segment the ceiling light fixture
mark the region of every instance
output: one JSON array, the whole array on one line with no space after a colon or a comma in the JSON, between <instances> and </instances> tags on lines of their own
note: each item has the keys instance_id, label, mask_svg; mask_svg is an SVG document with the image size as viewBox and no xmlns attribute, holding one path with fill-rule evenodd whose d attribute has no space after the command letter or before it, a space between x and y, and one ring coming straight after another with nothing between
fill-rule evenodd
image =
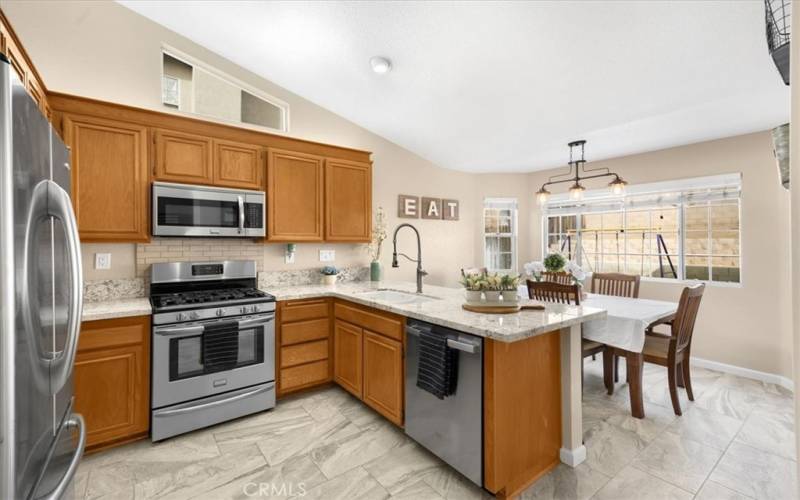
<instances>
[{"instance_id":1,"label":"ceiling light fixture","mask_svg":"<svg viewBox=\"0 0 800 500\"><path fill-rule=\"evenodd\" d=\"M374 72L379 74L383 74L388 73L391 69L391 61L385 57L375 56L370 59L370 64Z\"/></svg>"},{"instance_id":2,"label":"ceiling light fixture","mask_svg":"<svg viewBox=\"0 0 800 500\"><path fill-rule=\"evenodd\" d=\"M568 143L570 149L569 172L550 177L541 187L536 193L536 198L539 205L544 205L548 200L551 193L547 190L547 186L554 184L569 182L573 183L569 190L569 195L572 200L580 200L583 198L586 188L581 184L581 180L612 176L615 178L608 185L614 195L619 195L624 194L626 183L618 174L611 172L608 168L586 169L585 164L584 152L586 140L579 140ZM580 146L580 159L574 159L573 154L573 148Z\"/></svg>"}]
</instances>

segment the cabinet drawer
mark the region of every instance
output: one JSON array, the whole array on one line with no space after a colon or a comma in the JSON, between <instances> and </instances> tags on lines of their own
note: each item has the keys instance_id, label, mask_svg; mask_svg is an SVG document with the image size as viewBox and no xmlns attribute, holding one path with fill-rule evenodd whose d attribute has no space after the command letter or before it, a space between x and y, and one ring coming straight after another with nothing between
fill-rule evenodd
<instances>
[{"instance_id":1,"label":"cabinet drawer","mask_svg":"<svg viewBox=\"0 0 800 500\"><path fill-rule=\"evenodd\" d=\"M78 352L82 352L99 349L113 348L139 344L144 344L148 340L150 333L150 316L144 316L106 320L82 322L78 345Z\"/></svg>"},{"instance_id":2,"label":"cabinet drawer","mask_svg":"<svg viewBox=\"0 0 800 500\"><path fill-rule=\"evenodd\" d=\"M281 367L285 368L310 362L328 359L329 355L329 345L328 340L319 340L321 341L312 342L296 345L281 348Z\"/></svg>"},{"instance_id":3,"label":"cabinet drawer","mask_svg":"<svg viewBox=\"0 0 800 500\"><path fill-rule=\"evenodd\" d=\"M317 299L305 301L291 301L284 304L281 311L281 323L320 318L327 318L328 314L328 301L324 299Z\"/></svg>"},{"instance_id":4,"label":"cabinet drawer","mask_svg":"<svg viewBox=\"0 0 800 500\"><path fill-rule=\"evenodd\" d=\"M376 313L341 303L335 303L335 317L354 324L371 331L379 333L402 342L403 337L402 324L401 320L390 316Z\"/></svg>"},{"instance_id":5,"label":"cabinet drawer","mask_svg":"<svg viewBox=\"0 0 800 500\"><path fill-rule=\"evenodd\" d=\"M312 363L297 366L283 369L280 372L280 383L282 391L285 391L312 385L329 380L329 360L323 360Z\"/></svg>"},{"instance_id":6,"label":"cabinet drawer","mask_svg":"<svg viewBox=\"0 0 800 500\"><path fill-rule=\"evenodd\" d=\"M326 339L329 335L329 321L327 318L317 319L291 323L281 324L281 345L286 346L314 340Z\"/></svg>"}]
</instances>

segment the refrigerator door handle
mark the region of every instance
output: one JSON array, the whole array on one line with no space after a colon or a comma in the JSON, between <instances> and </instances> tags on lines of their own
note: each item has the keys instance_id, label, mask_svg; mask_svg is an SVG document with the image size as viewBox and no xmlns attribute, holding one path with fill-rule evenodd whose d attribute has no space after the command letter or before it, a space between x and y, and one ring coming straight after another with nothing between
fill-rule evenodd
<instances>
[{"instance_id":1,"label":"refrigerator door handle","mask_svg":"<svg viewBox=\"0 0 800 500\"><path fill-rule=\"evenodd\" d=\"M65 233L70 275L71 288L67 329L68 335L63 351L56 355L51 364L51 383L55 388L51 390L55 395L68 381L73 369L80 331L83 300L83 280L79 234L77 224L70 197L65 190L52 181L49 186L49 209L50 215L62 221Z\"/></svg>"},{"instance_id":2,"label":"refrigerator door handle","mask_svg":"<svg viewBox=\"0 0 800 500\"><path fill-rule=\"evenodd\" d=\"M84 452L86 441L86 427L82 415L73 412L70 417L65 420L60 433L70 428L77 428L79 434L77 447L69 464L64 474L56 487L45 495L36 498L35 500L58 500L62 498L74 477Z\"/></svg>"}]
</instances>

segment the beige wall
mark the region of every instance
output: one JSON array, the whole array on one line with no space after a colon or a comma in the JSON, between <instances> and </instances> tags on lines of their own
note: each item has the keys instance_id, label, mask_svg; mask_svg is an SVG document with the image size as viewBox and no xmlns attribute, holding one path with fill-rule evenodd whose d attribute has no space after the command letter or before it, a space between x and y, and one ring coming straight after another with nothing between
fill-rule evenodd
<instances>
[{"instance_id":1,"label":"beige wall","mask_svg":"<svg viewBox=\"0 0 800 500\"><path fill-rule=\"evenodd\" d=\"M425 281L436 284L455 285L461 267L482 265L481 204L484 197L516 197L520 204L518 264L541 257L541 216L533 201L533 193L552 171L529 174L475 175L444 169L229 62L186 39L114 3L84 2L0 2L50 89L115 102L164 111L160 103L160 45L167 44L290 104L291 128L289 135L372 151L374 164L374 205L387 209L390 230L403 220L396 219L396 198L399 193L460 199L461 218L457 222L414 220L422 235L424 267L432 274ZM608 166L621 173L631 184L741 171L744 178L742 218L743 285L739 288L709 287L698 327L694 354L708 359L791 377L791 353L789 257L789 196L780 187L767 133L758 133L596 163L592 167ZM252 242L230 243L231 250L247 247L240 255L255 253L265 269L304 268L323 265L316 259L319 248L334 248L337 252L336 266L368 263L362 245L298 244L296 264L283 264L284 245L264 244L259 255ZM83 245L87 280L136 276L136 245ZM389 279L414 280L414 265L405 261L397 271L390 268L391 234L381 257ZM679 284L645 283L641 294L646 297L676 300L681 289ZM111 271L93 270L93 253L101 250L113 253ZM399 250L413 254L416 246L409 230L399 236ZM100 72L95 61L105 62Z\"/></svg>"},{"instance_id":2,"label":"beige wall","mask_svg":"<svg viewBox=\"0 0 800 500\"><path fill-rule=\"evenodd\" d=\"M769 133L762 132L592 163L591 168L607 167L620 174L631 184L637 184L718 174L741 172L743 179L741 213L742 286L738 287L710 285L706 290L693 344L693 355L712 360L792 378L792 346L790 332L789 210L790 206L789 193L780 184ZM641 297L666 300L678 300L682 284L644 281L641 288ZM541 256L541 213L535 203L531 223L531 243L534 255ZM553 171L530 173L529 193L535 192ZM587 182L587 187L600 187Z\"/></svg>"},{"instance_id":3,"label":"beige wall","mask_svg":"<svg viewBox=\"0 0 800 500\"><path fill-rule=\"evenodd\" d=\"M460 199L460 221L412 221L420 230L423 240L423 261L430 274L426 281L437 284L456 284L460 267L476 265L481 255L475 256L475 231L479 217L476 176L442 168L366 130L243 69L196 44L113 2L27 2L5 1L0 4L22 41L49 89L98 99L169 112L160 103L161 46L166 44L290 104L290 135L307 139L372 151L374 166L374 205L386 207L390 230L400 222L396 217L396 198L399 193ZM337 252L336 265L367 264L368 259L362 245L335 245L299 244L295 264L283 264L284 245L269 244L264 246L263 261L266 269L301 268L319 266L318 253L319 248L334 248ZM95 279L134 276L136 272L133 245L84 245L86 278ZM382 259L387 278L414 280L414 266L404 261L396 271L390 268L390 240L384 248ZM108 251L112 253L112 270L104 271L93 270L93 252ZM399 237L400 250L414 254L415 246L411 232L404 232ZM100 68L96 61L104 61Z\"/></svg>"}]
</instances>

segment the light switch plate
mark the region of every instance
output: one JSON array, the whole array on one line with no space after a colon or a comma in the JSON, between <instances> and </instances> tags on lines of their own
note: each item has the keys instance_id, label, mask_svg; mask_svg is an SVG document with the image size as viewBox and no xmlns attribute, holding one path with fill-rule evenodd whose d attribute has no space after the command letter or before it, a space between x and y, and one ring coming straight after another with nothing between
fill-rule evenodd
<instances>
[{"instance_id":1,"label":"light switch plate","mask_svg":"<svg viewBox=\"0 0 800 500\"><path fill-rule=\"evenodd\" d=\"M333 262L335 259L335 250L328 249L326 250L320 250L319 253L319 261L322 262Z\"/></svg>"},{"instance_id":2,"label":"light switch plate","mask_svg":"<svg viewBox=\"0 0 800 500\"><path fill-rule=\"evenodd\" d=\"M111 268L111 253L95 253L95 269L102 270L107 270Z\"/></svg>"}]
</instances>

